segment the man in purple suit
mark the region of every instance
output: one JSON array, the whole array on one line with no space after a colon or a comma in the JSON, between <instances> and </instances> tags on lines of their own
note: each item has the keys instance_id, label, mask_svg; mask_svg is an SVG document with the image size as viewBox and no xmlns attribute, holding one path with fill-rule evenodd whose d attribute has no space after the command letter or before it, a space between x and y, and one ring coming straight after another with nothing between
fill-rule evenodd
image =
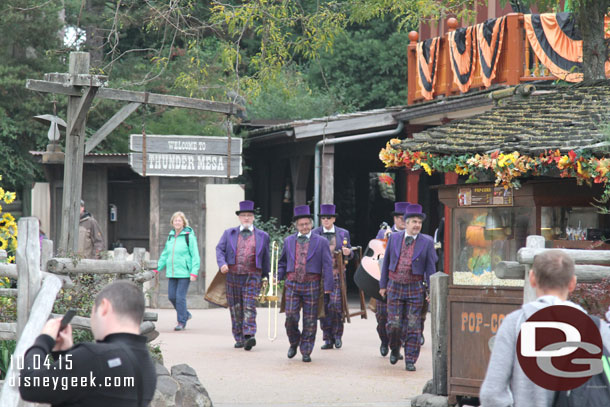
<instances>
[{"instance_id":1,"label":"man in purple suit","mask_svg":"<svg viewBox=\"0 0 610 407\"><path fill-rule=\"evenodd\" d=\"M284 287L286 304L285 305L286 320L285 325L290 344L287 357L294 358L299 344L303 362L311 362L310 355L314 346L317 327L318 302L321 288L319 284L323 284L324 294L330 294L334 286L331 258L328 240L312 232L313 220L309 206L303 205L294 207L294 215L293 219L298 233L286 237L278 265L278 280L286 280ZM298 329L301 307L303 311L303 328L301 333Z\"/></svg>"},{"instance_id":2,"label":"man in purple suit","mask_svg":"<svg viewBox=\"0 0 610 407\"><path fill-rule=\"evenodd\" d=\"M422 330L421 317L424 302L428 300L429 277L436 272L435 266L437 259L433 238L420 232L425 215L420 204L412 204L407 207L404 215L406 226L405 231L398 232L390 235L386 249L380 279L380 295L387 296L388 318L387 329L391 347L390 363L395 364L400 358L401 336L405 338L404 342L406 370L413 372L419 355Z\"/></svg>"},{"instance_id":3,"label":"man in purple suit","mask_svg":"<svg viewBox=\"0 0 610 407\"><path fill-rule=\"evenodd\" d=\"M386 329L388 319L387 306L387 302L376 301L376 309L377 331L381 341L380 350L381 355L385 357L389 351L389 338ZM384 228L380 229L375 239L381 239L388 238L391 233L396 233L405 229L405 221L403 216L410 202L395 202L394 209L392 213L394 223L390 231Z\"/></svg>"},{"instance_id":4,"label":"man in purple suit","mask_svg":"<svg viewBox=\"0 0 610 407\"><path fill-rule=\"evenodd\" d=\"M331 253L333 260L333 268L334 288L331 294L324 297L325 313L325 317L319 320L323 334L324 344L320 349L333 349L333 346L338 349L342 347L342 337L344 329L342 308L341 284L340 279L339 266L335 260L334 254ZM323 226L314 229L312 233L325 237L328 241L331 250L341 250L345 259L349 259L353 258L353 253L351 249L350 236L347 230L334 225L337 216L336 211L336 206L332 204L321 204L319 217Z\"/></svg>"},{"instance_id":5,"label":"man in purple suit","mask_svg":"<svg viewBox=\"0 0 610 407\"><path fill-rule=\"evenodd\" d=\"M254 216L254 201L243 201L239 203L240 208L236 213L239 219L240 226L225 230L216 248L217 265L222 273L227 274L226 289L232 324L232 331L235 341L234 348L243 348L247 351L251 350L256 344L255 336L256 330L256 297L260 294L261 278L268 277L270 268L269 249L269 234L253 226Z\"/></svg>"}]
</instances>

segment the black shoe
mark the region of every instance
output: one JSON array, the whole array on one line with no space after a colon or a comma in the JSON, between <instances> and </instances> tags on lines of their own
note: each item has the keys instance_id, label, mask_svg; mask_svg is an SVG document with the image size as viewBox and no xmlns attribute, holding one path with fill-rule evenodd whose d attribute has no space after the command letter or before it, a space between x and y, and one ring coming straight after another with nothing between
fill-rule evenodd
<instances>
[{"instance_id":1,"label":"black shoe","mask_svg":"<svg viewBox=\"0 0 610 407\"><path fill-rule=\"evenodd\" d=\"M425 342L425 337L424 339L423 333L420 340L420 346L423 346Z\"/></svg>"},{"instance_id":2,"label":"black shoe","mask_svg":"<svg viewBox=\"0 0 610 407\"><path fill-rule=\"evenodd\" d=\"M335 340L335 346L338 350L339 349L342 347L342 340L339 338Z\"/></svg>"},{"instance_id":3,"label":"black shoe","mask_svg":"<svg viewBox=\"0 0 610 407\"><path fill-rule=\"evenodd\" d=\"M324 350L333 349L333 345L334 346L332 342L326 342L325 344L321 346L321 349Z\"/></svg>"},{"instance_id":4,"label":"black shoe","mask_svg":"<svg viewBox=\"0 0 610 407\"><path fill-rule=\"evenodd\" d=\"M310 355L303 355L302 358L303 362L307 362L305 363L311 362L311 358Z\"/></svg>"},{"instance_id":5,"label":"black shoe","mask_svg":"<svg viewBox=\"0 0 610 407\"><path fill-rule=\"evenodd\" d=\"M296 355L297 351L297 346L290 346L289 351L288 349L287 357L291 359L292 358Z\"/></svg>"},{"instance_id":6,"label":"black shoe","mask_svg":"<svg viewBox=\"0 0 610 407\"><path fill-rule=\"evenodd\" d=\"M380 354L384 357L388 355L389 350L387 345L382 344L380 347Z\"/></svg>"},{"instance_id":7,"label":"black shoe","mask_svg":"<svg viewBox=\"0 0 610 407\"><path fill-rule=\"evenodd\" d=\"M237 342L234 344L234 348L242 348L244 347L244 343L242 342Z\"/></svg>"},{"instance_id":8,"label":"black shoe","mask_svg":"<svg viewBox=\"0 0 610 407\"><path fill-rule=\"evenodd\" d=\"M406 365L405 370L410 371L415 371L416 369L416 368L414 364L410 362L406 362Z\"/></svg>"},{"instance_id":9,"label":"black shoe","mask_svg":"<svg viewBox=\"0 0 610 407\"><path fill-rule=\"evenodd\" d=\"M245 342L244 344L244 348L246 351L250 351L256 344L256 341L254 337L248 337Z\"/></svg>"},{"instance_id":10,"label":"black shoe","mask_svg":"<svg viewBox=\"0 0 610 407\"><path fill-rule=\"evenodd\" d=\"M397 363L401 356L399 350L392 350L390 354L390 363L393 365Z\"/></svg>"}]
</instances>

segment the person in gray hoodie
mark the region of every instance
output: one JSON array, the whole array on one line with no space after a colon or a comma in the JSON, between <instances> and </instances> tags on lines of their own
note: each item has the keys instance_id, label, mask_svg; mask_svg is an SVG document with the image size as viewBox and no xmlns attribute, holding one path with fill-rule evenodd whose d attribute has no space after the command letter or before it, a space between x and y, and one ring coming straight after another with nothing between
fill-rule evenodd
<instances>
[{"instance_id":1,"label":"person in gray hoodie","mask_svg":"<svg viewBox=\"0 0 610 407\"><path fill-rule=\"evenodd\" d=\"M491 356L484 381L480 390L479 398L482 407L546 407L552 405L554 392L537 385L528 378L521 368L516 355L516 344L521 324L537 311L548 306L557 305L571 306L585 312L579 305L567 300L569 294L576 288L576 277L574 273L574 262L567 254L559 250L549 250L535 256L533 265L528 276L531 286L535 288L537 297L536 301L525 304L521 308L507 315L500 326L496 335ZM603 343L606 348L610 348L610 329L609 324L602 320L600 330Z\"/></svg>"}]
</instances>

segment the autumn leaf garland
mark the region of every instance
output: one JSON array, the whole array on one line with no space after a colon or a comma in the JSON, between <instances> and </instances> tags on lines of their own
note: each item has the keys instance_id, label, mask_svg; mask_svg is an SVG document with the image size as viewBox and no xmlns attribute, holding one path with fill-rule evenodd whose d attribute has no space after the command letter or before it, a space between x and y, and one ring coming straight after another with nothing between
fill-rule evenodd
<instances>
[{"instance_id":1,"label":"autumn leaf garland","mask_svg":"<svg viewBox=\"0 0 610 407\"><path fill-rule=\"evenodd\" d=\"M412 170L424 170L429 176L434 172L454 172L460 175L468 175L470 181L477 181L477 176L489 172L493 173L496 185L517 188L521 186L519 178L557 174L562 177L571 177L576 178L579 184L585 183L589 185L596 183L604 184L604 192L602 198L604 202L610 200L610 158L599 158L594 156L589 152L570 150L567 154L563 154L558 150L548 150L536 156L525 155L518 152L504 153L497 150L492 153L469 155L443 155L420 151L409 151L398 148L401 140L392 138L379 153L379 157L386 167L405 168Z\"/></svg>"}]
</instances>

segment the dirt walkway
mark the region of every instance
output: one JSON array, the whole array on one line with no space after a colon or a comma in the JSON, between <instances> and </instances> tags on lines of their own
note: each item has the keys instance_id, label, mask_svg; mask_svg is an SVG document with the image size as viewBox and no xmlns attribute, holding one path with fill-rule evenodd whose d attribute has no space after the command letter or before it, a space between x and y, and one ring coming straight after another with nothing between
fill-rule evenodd
<instances>
[{"instance_id":1,"label":"dirt walkway","mask_svg":"<svg viewBox=\"0 0 610 407\"><path fill-rule=\"evenodd\" d=\"M318 330L311 363L302 363L300 353L293 359L287 359L286 353L289 346L284 327L284 315L280 313L278 327L278 338L272 342L267 339L268 310L259 307L257 345L251 352L233 348L229 311L224 309L192 310L193 317L184 332L174 332L175 310L156 310L159 314L157 328L161 334L155 342L161 345L166 367L185 362L194 368L216 407L259 406L282 407L286 406L381 407L410 406L409 398L421 393L424 384L432 377L429 318L426 322L425 334L427 341L422 349L416 372L406 372L403 360L393 366L379 354L379 341L375 328L376 324L374 314L370 313L368 320L356 319L346 325L343 340L343 348L339 350L321 350L321 331Z\"/></svg>"}]
</instances>

